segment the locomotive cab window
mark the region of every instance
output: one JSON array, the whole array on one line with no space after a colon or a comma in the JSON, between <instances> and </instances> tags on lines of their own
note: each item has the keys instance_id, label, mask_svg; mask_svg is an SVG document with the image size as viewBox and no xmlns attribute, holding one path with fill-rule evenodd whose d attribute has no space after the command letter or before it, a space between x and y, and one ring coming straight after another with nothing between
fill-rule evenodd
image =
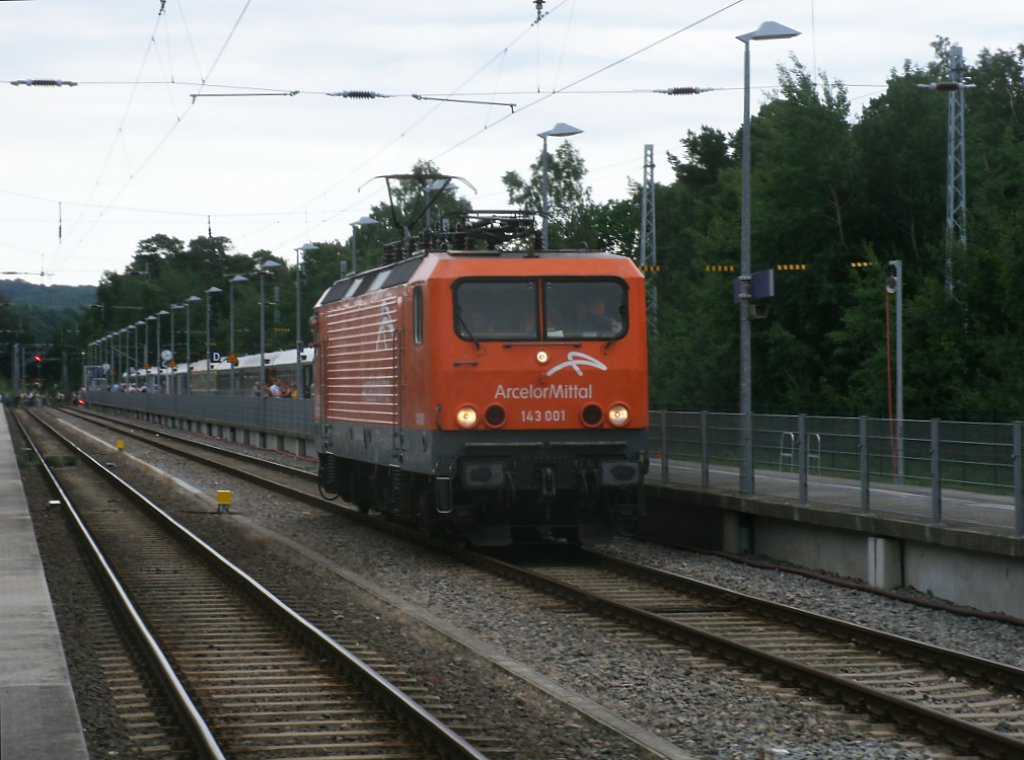
<instances>
[{"instance_id":1,"label":"locomotive cab window","mask_svg":"<svg viewBox=\"0 0 1024 760\"><path fill-rule=\"evenodd\" d=\"M459 338L470 341L500 340L505 341L574 340L588 339L615 340L625 335L628 328L628 292L624 281L608 278L554 278L541 280L525 279L487 279L458 281L453 288L454 329ZM543 303L538 305L538 285L543 295ZM537 317L543 312L543 324Z\"/></svg>"},{"instance_id":2,"label":"locomotive cab window","mask_svg":"<svg viewBox=\"0 0 1024 760\"><path fill-rule=\"evenodd\" d=\"M469 341L492 340L539 340L537 282L533 280L504 279L500 280L464 280L456 283L453 288L454 331L461 338Z\"/></svg>"},{"instance_id":3,"label":"locomotive cab window","mask_svg":"<svg viewBox=\"0 0 1024 760\"><path fill-rule=\"evenodd\" d=\"M595 339L612 340L622 337L628 328L627 289L623 281L612 279L559 279L544 281L544 334L547 339Z\"/></svg>"}]
</instances>

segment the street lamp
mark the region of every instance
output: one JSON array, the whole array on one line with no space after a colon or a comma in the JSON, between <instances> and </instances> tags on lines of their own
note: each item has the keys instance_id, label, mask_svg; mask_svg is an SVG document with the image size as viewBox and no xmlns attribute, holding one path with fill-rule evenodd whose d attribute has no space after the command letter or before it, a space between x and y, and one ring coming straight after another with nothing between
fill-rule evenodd
<instances>
[{"instance_id":1,"label":"street lamp","mask_svg":"<svg viewBox=\"0 0 1024 760\"><path fill-rule=\"evenodd\" d=\"M126 326L120 330L123 355L123 363L126 376L131 375L131 355L130 351L131 343L131 326Z\"/></svg>"},{"instance_id":2,"label":"street lamp","mask_svg":"<svg viewBox=\"0 0 1024 760\"><path fill-rule=\"evenodd\" d=\"M166 316L170 313L166 308L162 308L157 313L157 390L163 391L164 387L164 344L160 337L160 330L161 316Z\"/></svg>"},{"instance_id":3,"label":"street lamp","mask_svg":"<svg viewBox=\"0 0 1024 760\"><path fill-rule=\"evenodd\" d=\"M186 309L186 392L190 389L191 368L191 335L190 312L191 304L202 300L197 296L191 294L184 302Z\"/></svg>"},{"instance_id":4,"label":"street lamp","mask_svg":"<svg viewBox=\"0 0 1024 760\"><path fill-rule=\"evenodd\" d=\"M137 372L142 368L139 359L139 344L138 327L146 327L146 322L140 319L134 323L135 329L135 354L134 359Z\"/></svg>"},{"instance_id":5,"label":"street lamp","mask_svg":"<svg viewBox=\"0 0 1024 760\"><path fill-rule=\"evenodd\" d=\"M742 183L741 220L741 261L739 282L740 324L740 417L741 441L740 492L746 494L753 494L754 486L753 458L753 438L750 317L751 274L750 177L751 168L750 133L750 41L794 38L801 33L773 21L766 21L756 30L736 37L744 44L744 111L741 173Z\"/></svg>"},{"instance_id":6,"label":"street lamp","mask_svg":"<svg viewBox=\"0 0 1024 760\"><path fill-rule=\"evenodd\" d=\"M125 340L125 328L115 331L116 339L117 355L119 367L119 377L124 376L126 380L128 375L127 368L127 356L124 350Z\"/></svg>"},{"instance_id":7,"label":"street lamp","mask_svg":"<svg viewBox=\"0 0 1024 760\"><path fill-rule=\"evenodd\" d=\"M134 327L133 323L121 329L123 336L123 343L125 358L125 366L128 374L132 375L133 365L131 351L131 342L132 334Z\"/></svg>"},{"instance_id":8,"label":"street lamp","mask_svg":"<svg viewBox=\"0 0 1024 760\"><path fill-rule=\"evenodd\" d=\"M356 233L358 227L363 226L380 224L378 221L369 216L363 216L362 218L349 224L352 228L352 243L351 248L352 270L353 275L357 270L357 260L356 256L357 242ZM339 274L343 277L343 271Z\"/></svg>"},{"instance_id":9,"label":"street lamp","mask_svg":"<svg viewBox=\"0 0 1024 760\"><path fill-rule=\"evenodd\" d=\"M210 384L212 356L211 347L211 296L218 293L222 293L222 289L212 286L205 291L206 295L206 388L207 392L211 392Z\"/></svg>"},{"instance_id":10,"label":"street lamp","mask_svg":"<svg viewBox=\"0 0 1024 760\"><path fill-rule=\"evenodd\" d=\"M551 129L537 134L543 140L542 163L542 249L547 250L549 246L548 227L549 203L548 165L548 149L547 145L548 137L566 137L581 134L583 130L559 121Z\"/></svg>"},{"instance_id":11,"label":"street lamp","mask_svg":"<svg viewBox=\"0 0 1024 760\"><path fill-rule=\"evenodd\" d=\"M895 475L897 483L904 483L904 462L903 365L902 299L903 293L902 270L902 260L889 260L890 273L886 281L886 313L888 321L888 295L895 294L896 388L896 471Z\"/></svg>"},{"instance_id":12,"label":"street lamp","mask_svg":"<svg viewBox=\"0 0 1024 760\"><path fill-rule=\"evenodd\" d=\"M176 368L177 363L175 348L175 316L174 312L185 308L185 304L181 303L177 303L170 306L171 315L170 324L171 333L170 342L171 359ZM177 392L177 385L175 381L173 372L172 372L169 389L173 392Z\"/></svg>"},{"instance_id":13,"label":"street lamp","mask_svg":"<svg viewBox=\"0 0 1024 760\"><path fill-rule=\"evenodd\" d=\"M298 390L296 398L302 398L302 385L301 356L303 344L301 338L301 257L303 253L307 253L319 247L314 243L308 242L295 249L296 255L296 278L295 285L296 293L295 338L296 351L295 366L295 386Z\"/></svg>"},{"instance_id":14,"label":"street lamp","mask_svg":"<svg viewBox=\"0 0 1024 760\"><path fill-rule=\"evenodd\" d=\"M431 210L438 197L448 189L451 184L451 179L447 178L443 179L439 178L434 180L427 188L427 193L425 219L424 229L429 231L432 223L431 216Z\"/></svg>"},{"instance_id":15,"label":"street lamp","mask_svg":"<svg viewBox=\"0 0 1024 760\"><path fill-rule=\"evenodd\" d=\"M157 321L157 317L154 315L150 315L146 317L147 326L146 329L146 341L145 360L144 364L146 369L146 389L151 391L151 386L149 376L149 368L152 366L149 362L150 358L149 341L149 323L152 322Z\"/></svg>"},{"instance_id":16,"label":"street lamp","mask_svg":"<svg viewBox=\"0 0 1024 760\"><path fill-rule=\"evenodd\" d=\"M248 278L241 274L235 274L229 281L229 352L231 359L231 368L230 372L232 379L231 387L233 393L237 393L235 367L236 363L235 344L235 324L234 301L234 291L235 283L242 282L247 282Z\"/></svg>"},{"instance_id":17,"label":"street lamp","mask_svg":"<svg viewBox=\"0 0 1024 760\"><path fill-rule=\"evenodd\" d=\"M264 276L268 272L272 274L272 270L281 265L277 262L269 259L257 265L256 271L259 277L260 289L260 376L260 395L266 386L265 357L265 299Z\"/></svg>"}]
</instances>

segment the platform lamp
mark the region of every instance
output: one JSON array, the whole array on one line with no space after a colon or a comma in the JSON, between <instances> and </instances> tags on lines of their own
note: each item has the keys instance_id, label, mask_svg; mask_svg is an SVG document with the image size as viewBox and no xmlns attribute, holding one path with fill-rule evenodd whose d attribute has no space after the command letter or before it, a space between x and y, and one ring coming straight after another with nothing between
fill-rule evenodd
<instances>
[{"instance_id":1,"label":"platform lamp","mask_svg":"<svg viewBox=\"0 0 1024 760\"><path fill-rule=\"evenodd\" d=\"M549 202L548 157L548 137L566 137L581 134L583 130L559 121L553 128L537 134L543 139L542 162L542 249L547 250L549 246L548 228Z\"/></svg>"},{"instance_id":2,"label":"platform lamp","mask_svg":"<svg viewBox=\"0 0 1024 760\"><path fill-rule=\"evenodd\" d=\"M156 322L158 319L156 315L150 315L146 317L147 326L146 333L146 357L145 364L148 365L146 372L146 386L147 390L152 390L149 373L149 367L154 366L150 364L149 335L149 322Z\"/></svg>"},{"instance_id":3,"label":"platform lamp","mask_svg":"<svg viewBox=\"0 0 1024 760\"><path fill-rule=\"evenodd\" d=\"M162 321L160 318L169 314L168 310L162 309L156 313L157 321L157 345L156 349L157 355L157 381L160 392L163 392L163 381L162 362L163 362L161 333Z\"/></svg>"},{"instance_id":4,"label":"platform lamp","mask_svg":"<svg viewBox=\"0 0 1024 760\"><path fill-rule=\"evenodd\" d=\"M301 337L301 282L302 254L319 249L316 243L308 242L295 249L296 255L296 272L295 289L296 293L295 338L296 353L295 364L295 385L297 389L297 398L301 398L303 385L302 381L301 358L303 345Z\"/></svg>"},{"instance_id":5,"label":"platform lamp","mask_svg":"<svg viewBox=\"0 0 1024 760\"><path fill-rule=\"evenodd\" d=\"M224 292L215 286L212 286L205 291L206 295L206 388L207 392L211 392L211 366L212 362L211 341L211 296Z\"/></svg>"},{"instance_id":6,"label":"platform lamp","mask_svg":"<svg viewBox=\"0 0 1024 760\"><path fill-rule=\"evenodd\" d=\"M134 357L136 368L136 373L138 376L138 371L143 368L139 360L139 344L138 327L146 327L146 322L140 319L134 323L135 331L135 357Z\"/></svg>"},{"instance_id":7,"label":"platform lamp","mask_svg":"<svg viewBox=\"0 0 1024 760\"><path fill-rule=\"evenodd\" d=\"M170 341L171 361L177 364L175 348L175 311L180 310L185 308L185 304L182 303L170 304L171 319L170 320L170 328L171 334ZM169 382L169 390L176 393L177 387L175 381L175 377L172 368L172 373Z\"/></svg>"},{"instance_id":8,"label":"platform lamp","mask_svg":"<svg viewBox=\"0 0 1024 760\"><path fill-rule=\"evenodd\" d=\"M232 358L230 372L232 379L231 385L233 394L237 392L237 379L235 371L236 362L234 358L236 356L235 341L235 324L234 293L235 283L247 282L248 278L241 274L236 274L229 279L229 353Z\"/></svg>"},{"instance_id":9,"label":"platform lamp","mask_svg":"<svg viewBox=\"0 0 1024 760\"><path fill-rule=\"evenodd\" d=\"M260 393L262 394L266 384L265 353L265 294L264 275L273 273L273 269L277 268L280 264L272 259L268 259L260 263L256 268L256 272L259 277L260 290L259 295L260 299L259 303L260 321L260 344L259 348L260 358Z\"/></svg>"},{"instance_id":10,"label":"platform lamp","mask_svg":"<svg viewBox=\"0 0 1024 760\"><path fill-rule=\"evenodd\" d=\"M351 261L353 275L357 270L357 259L356 255L357 245L357 229L362 226L370 226L379 224L378 221L369 216L363 216L357 221L350 223L352 230Z\"/></svg>"},{"instance_id":11,"label":"platform lamp","mask_svg":"<svg viewBox=\"0 0 1024 760\"><path fill-rule=\"evenodd\" d=\"M191 367L191 329L190 314L191 304L201 300L198 296L190 295L184 302L186 309L186 393L190 389Z\"/></svg>"},{"instance_id":12,"label":"platform lamp","mask_svg":"<svg viewBox=\"0 0 1024 760\"><path fill-rule=\"evenodd\" d=\"M750 306L751 298L751 225L750 175L751 169L750 133L750 41L756 41L793 38L801 33L773 21L765 21L756 30L736 37L744 44L744 110L741 165L742 193L741 200L741 259L739 283L740 329L740 441L741 445L740 480L740 492L749 495L754 492L751 351Z\"/></svg>"}]
</instances>

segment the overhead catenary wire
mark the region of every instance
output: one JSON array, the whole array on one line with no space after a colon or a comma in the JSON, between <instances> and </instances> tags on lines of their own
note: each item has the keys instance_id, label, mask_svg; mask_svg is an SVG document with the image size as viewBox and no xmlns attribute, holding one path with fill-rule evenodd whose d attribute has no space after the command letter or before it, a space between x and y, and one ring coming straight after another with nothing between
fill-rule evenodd
<instances>
[{"instance_id":1,"label":"overhead catenary wire","mask_svg":"<svg viewBox=\"0 0 1024 760\"><path fill-rule=\"evenodd\" d=\"M516 114L508 114L487 125L482 129L472 133L442 152L435 155L431 160L436 160L455 150L494 126L504 121L514 115L519 114L549 99L555 95L560 94L640 55L714 18L732 8L742 4L747 0L733 0L720 8L630 53L602 66L564 86L543 94L531 102L520 108Z\"/></svg>"},{"instance_id":2,"label":"overhead catenary wire","mask_svg":"<svg viewBox=\"0 0 1024 760\"><path fill-rule=\"evenodd\" d=\"M477 130L472 134L458 140L435 156L433 161L452 152L483 132L522 110L533 106L557 94L593 95L656 92L659 90L616 90L612 89L596 90L579 90L579 85L607 70L640 54L713 17L718 14L745 1L737 0L716 11L629 54L609 63L570 83L559 86L548 93L542 93L525 107L499 101L494 99L495 90L477 95L463 92L466 85L475 79L481 73L496 62L503 61L510 49L528 33L529 29L525 30L468 77L456 88L447 93L402 93L407 97L415 97L419 100L435 102L435 106L401 129L394 138L384 144L379 151L367 156L365 161L344 174L340 179L308 201L287 212L254 212L252 218L285 217L297 213L299 209L304 209L316 205L325 197L362 170L362 168L376 161L396 144L407 138L409 134L433 115L437 108L444 107L447 103L470 101L475 97L479 97L478 103L482 105L497 105L508 108L508 113L486 122L483 128ZM127 188L144 169L190 112L195 103L194 98L189 107L178 116L165 135L150 151L141 162L135 162L131 174L119 191L105 203L101 205L102 211L96 217L92 225L74 246L78 248L98 222L104 220L106 211L118 209L117 202ZM214 63L210 66L199 84L205 92L213 89L228 91L228 86L211 83L209 78L239 25L249 3L247 2L223 44ZM275 88L253 88L246 89L281 93L314 94L318 91L302 89L282 90ZM366 200L354 199L352 204L330 204L335 208L346 206L350 207ZM159 84L178 86L182 82L164 79ZM556 8L546 11L545 17L562 7L569 0L563 0ZM207 212L186 212L185 216L203 217ZM217 212L215 216L231 216L242 218L244 214L228 214ZM143 85L140 75L133 84L136 87ZM457 92L466 96L458 98L450 97ZM335 216L346 210L327 212ZM211 96L216 93L202 92L203 96ZM382 97L394 97L383 93L376 93ZM245 233L242 237L249 237L252 233ZM69 245L68 256L72 253ZM489 94L492 99L484 99ZM330 93L322 92L324 96Z\"/></svg>"},{"instance_id":3,"label":"overhead catenary wire","mask_svg":"<svg viewBox=\"0 0 1024 760\"><path fill-rule=\"evenodd\" d=\"M747 0L733 0L727 4L668 34L562 87L543 94L525 106L518 109L510 109L510 112L490 122L429 159L433 162L459 148L507 119L556 95L560 94L609 70L714 18L732 8L742 4ZM435 112L436 108L421 116L379 151L313 199L302 207L310 205L317 199L325 196L353 175L357 169L367 165L378 156L400 140ZM518 35L511 44L506 46L452 91L446 97L462 94L462 88L476 77L529 32L529 28ZM563 0L558 6L545 14L546 16L562 7L569 0ZM305 230L294 239L307 235L310 230ZM530 28L536 25L536 21L531 24Z\"/></svg>"},{"instance_id":4,"label":"overhead catenary wire","mask_svg":"<svg viewBox=\"0 0 1024 760\"><path fill-rule=\"evenodd\" d=\"M85 232L87 236L105 214L107 209L113 206L116 202L159 151L184 120L195 104L194 99L177 118L138 166L131 172L126 180ZM202 78L204 84L209 78L223 55L251 4L252 0L245 0L242 8L206 73ZM148 56L149 50L155 48L155 29L160 24L164 7L162 3L157 18L144 61ZM62 259L56 263L60 265L68 258L75 253L82 239L81 237L78 243L62 254ZM118 138L121 134L128 110L127 107L118 130Z\"/></svg>"}]
</instances>

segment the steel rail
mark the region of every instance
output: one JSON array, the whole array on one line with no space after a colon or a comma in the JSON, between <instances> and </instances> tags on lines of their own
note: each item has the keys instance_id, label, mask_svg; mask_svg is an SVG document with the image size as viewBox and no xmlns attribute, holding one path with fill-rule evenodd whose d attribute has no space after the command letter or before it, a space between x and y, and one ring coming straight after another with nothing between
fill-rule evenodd
<instances>
[{"instance_id":1,"label":"steel rail","mask_svg":"<svg viewBox=\"0 0 1024 760\"><path fill-rule=\"evenodd\" d=\"M927 734L941 734L952 741L998 757L1024 757L1024 743L995 731L801 663L790 660L639 608L618 602L509 563L434 539L391 523L379 526L388 532L446 553L475 567L566 599L585 609L725 657L741 664L757 663L762 671L779 679L813 686L825 694L840 694L845 701L863 705L871 712L904 717L902 722L916 725ZM863 643L869 635L885 651L915 658L919 662L954 664L953 669L1018 689L1024 688L1024 671L1008 666L836 620L704 584L750 605L774 606L775 615L803 616L805 624L816 630L843 630ZM632 566L631 572L673 583L698 583L690 579L600 555L605 563L614 562ZM312 478L312 474L210 446L219 453L246 458ZM329 503L300 492L291 492L292 496L330 509ZM287 486L275 483L276 490L287 492ZM162 445L140 435L140 439L157 446ZM252 481L257 476L237 473Z\"/></svg>"},{"instance_id":2,"label":"steel rail","mask_svg":"<svg viewBox=\"0 0 1024 760\"><path fill-rule=\"evenodd\" d=\"M147 497L36 415L32 415L36 420L91 466L102 474L121 491L138 503L145 506L165 527L189 545L198 550L226 576L233 579L243 587L260 603L286 621L308 641L332 657L371 694L382 704L400 708L401 714L407 718L407 724L427 740L432 747L447 757L474 760L487 760L486 756L368 665L354 653L336 641L290 608L254 578L236 565Z\"/></svg>"},{"instance_id":3,"label":"steel rail","mask_svg":"<svg viewBox=\"0 0 1024 760\"><path fill-rule=\"evenodd\" d=\"M824 693L842 695L844 701L864 705L869 711L893 716L918 727L925 733L944 736L954 743L974 747L977 751L996 757L1024 757L1024 742L984 727L798 662L662 616L628 604L621 603L579 587L492 557L466 552L467 560L502 577L527 584L537 589L571 601L586 610L602 614L659 635L714 653L747 666L752 663L771 676L813 687ZM965 666L984 668L1000 683L1020 684L1024 671L929 645L922 645L928 659L935 655L954 655L963 659ZM774 606L853 629L866 636L877 632L780 605ZM879 634L889 642L910 646L918 643L888 634ZM663 571L651 571L655 575L672 577ZM764 600L756 600L759 604L774 605ZM650 570L634 564L633 569ZM723 589L723 593L742 596Z\"/></svg>"},{"instance_id":4,"label":"steel rail","mask_svg":"<svg viewBox=\"0 0 1024 760\"><path fill-rule=\"evenodd\" d=\"M211 760L228 760L211 730L174 670L168 658L140 614L134 603L68 495L19 417L12 414L22 435L32 449L44 474L57 495L76 535L86 549L88 557L97 569L101 581L113 598L116 606L164 686L167 695L183 720L198 750Z\"/></svg>"}]
</instances>

